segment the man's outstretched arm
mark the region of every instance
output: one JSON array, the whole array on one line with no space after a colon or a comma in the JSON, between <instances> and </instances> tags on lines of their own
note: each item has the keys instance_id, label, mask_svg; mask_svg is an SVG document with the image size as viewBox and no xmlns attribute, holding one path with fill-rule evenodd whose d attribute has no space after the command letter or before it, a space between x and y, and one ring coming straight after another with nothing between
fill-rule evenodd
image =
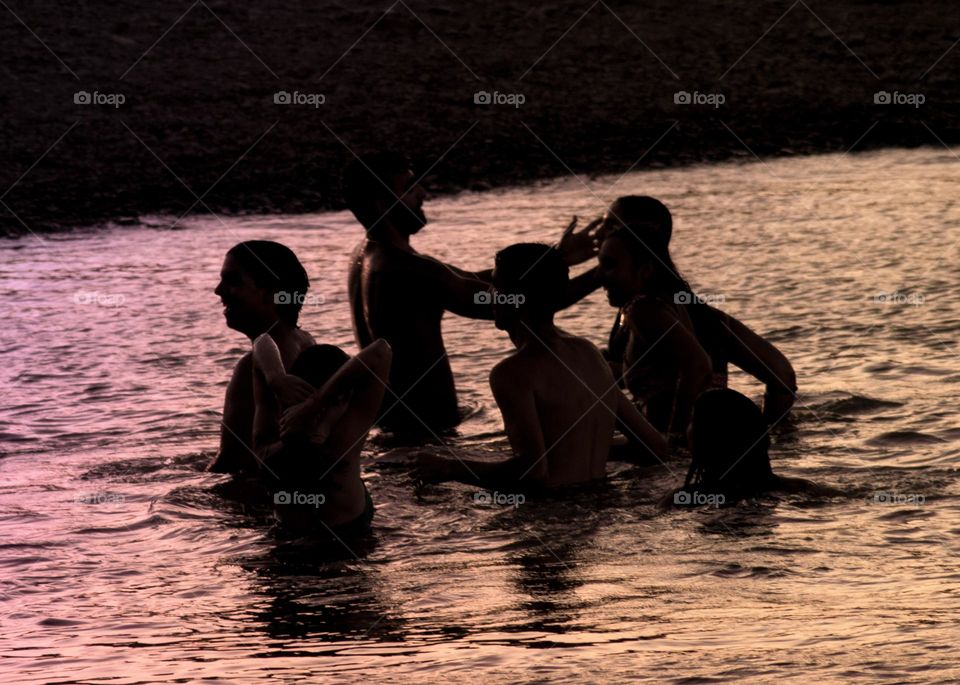
<instances>
[{"instance_id":1,"label":"man's outstretched arm","mask_svg":"<svg viewBox=\"0 0 960 685\"><path fill-rule=\"evenodd\" d=\"M491 388L502 414L505 428L512 450L512 456L505 460L495 462L428 454L420 454L418 462L418 472L424 482L456 481L478 486L491 488L528 486L538 488L545 484L549 475L543 435L532 392L526 384L517 380L499 364L491 373Z\"/></svg>"}]
</instances>

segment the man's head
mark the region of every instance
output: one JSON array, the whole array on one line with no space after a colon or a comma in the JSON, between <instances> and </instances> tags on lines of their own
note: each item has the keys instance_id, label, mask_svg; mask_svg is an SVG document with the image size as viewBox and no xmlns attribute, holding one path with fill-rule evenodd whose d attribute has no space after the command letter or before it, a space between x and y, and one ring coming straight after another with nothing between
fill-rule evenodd
<instances>
[{"instance_id":1,"label":"man's head","mask_svg":"<svg viewBox=\"0 0 960 685\"><path fill-rule=\"evenodd\" d=\"M772 475L768 452L770 443L769 429L758 406L743 394L730 389L710 389L699 395L694 405L688 435L688 441L694 460L702 475L702 481L717 487L745 491L757 489Z\"/></svg>"},{"instance_id":2,"label":"man's head","mask_svg":"<svg viewBox=\"0 0 960 685\"><path fill-rule=\"evenodd\" d=\"M228 326L243 333L252 339L267 330L279 320L287 325L296 326L303 300L309 286L309 280L303 267L293 252L285 246L276 242L255 240L239 243L227 252L220 274L220 280L214 292L219 296L224 306L224 314Z\"/></svg>"},{"instance_id":3,"label":"man's head","mask_svg":"<svg viewBox=\"0 0 960 685\"><path fill-rule=\"evenodd\" d=\"M417 233L427 222L422 206L426 195L422 187L417 183L409 162L404 156L392 152L381 152L354 159L343 172L342 183L343 194L348 207L368 232L391 226L403 235L408 236Z\"/></svg>"},{"instance_id":4,"label":"man's head","mask_svg":"<svg viewBox=\"0 0 960 685\"><path fill-rule=\"evenodd\" d=\"M339 368L349 361L350 357L340 348L333 345L325 344L321 345L314 345L303 350L298 356L291 368L290 373L299 377L319 389L334 375Z\"/></svg>"},{"instance_id":5,"label":"man's head","mask_svg":"<svg viewBox=\"0 0 960 685\"><path fill-rule=\"evenodd\" d=\"M495 321L498 328L508 331L524 322L531 326L550 322L566 295L569 283L569 269L559 251L544 244L530 243L513 244L496 254L493 275L494 286L496 290L494 298Z\"/></svg>"}]
</instances>

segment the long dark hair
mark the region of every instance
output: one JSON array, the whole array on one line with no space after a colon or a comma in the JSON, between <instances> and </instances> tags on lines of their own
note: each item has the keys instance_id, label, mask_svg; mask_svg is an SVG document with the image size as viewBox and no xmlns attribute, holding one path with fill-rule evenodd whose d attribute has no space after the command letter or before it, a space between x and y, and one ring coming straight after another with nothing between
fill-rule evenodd
<instances>
[{"instance_id":1,"label":"long dark hair","mask_svg":"<svg viewBox=\"0 0 960 685\"><path fill-rule=\"evenodd\" d=\"M700 485L712 490L745 493L761 490L773 475L769 459L769 428L758 406L744 395L731 389L710 389L700 394L694 405L691 422L692 459L684 487Z\"/></svg>"}]
</instances>

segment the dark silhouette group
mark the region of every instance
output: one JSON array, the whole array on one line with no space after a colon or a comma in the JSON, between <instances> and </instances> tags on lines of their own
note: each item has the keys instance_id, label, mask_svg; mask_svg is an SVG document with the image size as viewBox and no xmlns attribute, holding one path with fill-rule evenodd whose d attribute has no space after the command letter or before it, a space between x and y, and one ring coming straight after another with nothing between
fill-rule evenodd
<instances>
[{"instance_id":1,"label":"dark silhouette group","mask_svg":"<svg viewBox=\"0 0 960 685\"><path fill-rule=\"evenodd\" d=\"M440 326L445 313L489 321L507 334L516 349L490 371L490 385L512 453L499 461L428 449L417 449L416 476L425 484L452 480L513 493L528 493L604 479L608 458L626 459L643 465L663 462L674 447L688 447L692 458L685 484L672 495L674 503L730 502L775 490L795 490L814 485L773 475L768 454L770 427L786 419L796 395L796 377L789 361L774 345L733 317L699 299L677 269L669 252L673 216L663 203L649 196L621 196L602 215L578 231L575 218L552 247L541 243L514 244L497 253L491 270L472 272L415 251L410 238L426 225L425 194L404 156L382 152L357 159L344 171L343 192L348 206L366 233L351 256L347 283L352 321L359 352L353 357L334 346L320 344L297 324L310 279L291 249L271 241L247 241L234 246L225 257L217 288L227 325L250 338L252 349L238 361L226 392L219 452L210 469L260 484L273 498L279 530L298 536L341 538L364 533L373 517L373 503L361 477L361 451L374 424L412 445L436 444L463 420ZM556 326L554 316L602 286L617 315L605 350ZM731 363L762 382L766 389L762 407L726 386ZM573 279L570 267L592 261L594 266Z\"/></svg>"}]
</instances>

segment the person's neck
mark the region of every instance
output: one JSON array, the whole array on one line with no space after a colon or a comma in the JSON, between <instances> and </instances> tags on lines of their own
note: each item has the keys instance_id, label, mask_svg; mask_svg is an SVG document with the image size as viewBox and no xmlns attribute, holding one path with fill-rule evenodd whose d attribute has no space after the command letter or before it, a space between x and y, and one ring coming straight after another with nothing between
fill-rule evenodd
<instances>
[{"instance_id":1,"label":"person's neck","mask_svg":"<svg viewBox=\"0 0 960 685\"><path fill-rule=\"evenodd\" d=\"M384 245L398 249L408 251L411 249L410 242L410 236L398 230L392 223L385 219L385 220L367 232L368 239L372 240Z\"/></svg>"},{"instance_id":2,"label":"person's neck","mask_svg":"<svg viewBox=\"0 0 960 685\"><path fill-rule=\"evenodd\" d=\"M282 321L277 321L265 329L253 334L247 334L251 341L256 340L259 336L265 333L269 334L280 347L283 342L291 339L299 328L295 325L291 325Z\"/></svg>"},{"instance_id":3,"label":"person's neck","mask_svg":"<svg viewBox=\"0 0 960 685\"><path fill-rule=\"evenodd\" d=\"M510 339L518 350L530 347L544 347L551 341L559 337L559 330L552 321L531 322L521 320L516 326L512 327L509 333Z\"/></svg>"}]
</instances>

